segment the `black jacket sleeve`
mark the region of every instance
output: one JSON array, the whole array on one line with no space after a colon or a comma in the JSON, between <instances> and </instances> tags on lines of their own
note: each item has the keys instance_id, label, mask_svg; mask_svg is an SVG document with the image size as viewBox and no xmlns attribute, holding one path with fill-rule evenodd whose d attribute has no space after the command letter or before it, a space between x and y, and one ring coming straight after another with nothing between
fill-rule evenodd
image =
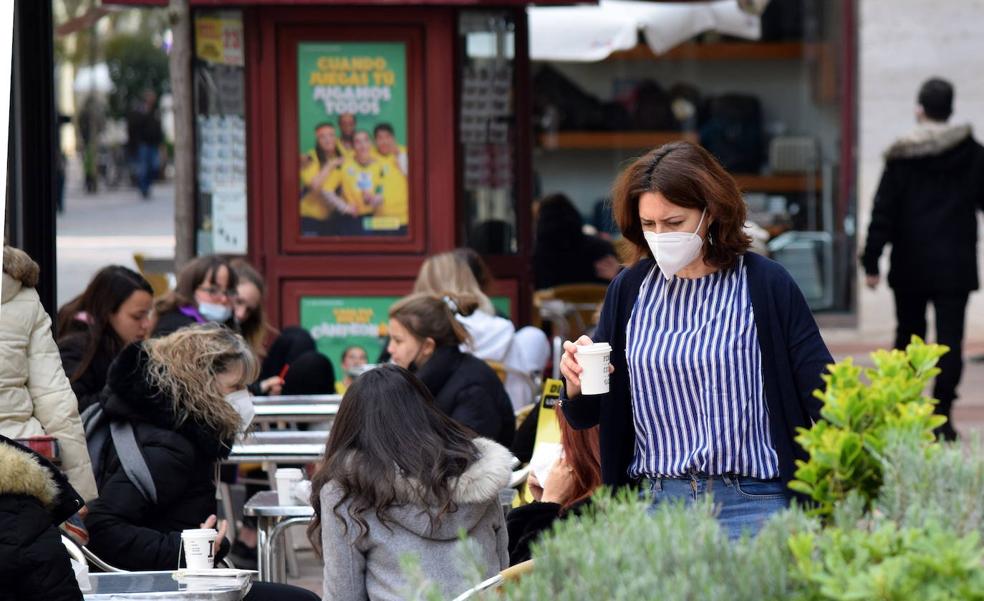
<instances>
[{"instance_id":1,"label":"black jacket sleeve","mask_svg":"<svg viewBox=\"0 0 984 601\"><path fill-rule=\"evenodd\" d=\"M531 558L530 546L544 531L548 530L559 517L561 506L556 503L533 502L516 508L509 512L506 521L508 536L508 548L510 565L515 565Z\"/></svg>"},{"instance_id":2,"label":"black jacket sleeve","mask_svg":"<svg viewBox=\"0 0 984 601\"><path fill-rule=\"evenodd\" d=\"M878 262L885 244L892 243L893 234L898 206L894 183L896 176L896 166L891 163L887 163L881 178L875 197L864 251L860 259L867 275L879 275L879 269Z\"/></svg>"},{"instance_id":3,"label":"black jacket sleeve","mask_svg":"<svg viewBox=\"0 0 984 601\"><path fill-rule=\"evenodd\" d=\"M61 541L60 533L52 522L52 517L37 500L22 497L3 504L0 508L0 558L0 580L7 590L0 591L0 599L16 599L20 601L79 601L83 600L67 551Z\"/></svg>"},{"instance_id":4,"label":"black jacket sleeve","mask_svg":"<svg viewBox=\"0 0 984 601\"><path fill-rule=\"evenodd\" d=\"M121 465L114 463L115 470L100 485L100 497L90 505L90 510L85 522L90 534L90 548L97 556L118 568L135 571L158 570L174 570L177 566L181 540L179 531L162 532L147 525L154 521L157 507L143 496L126 475ZM160 445L149 445L142 448L156 486L159 505L166 506L180 502L186 489L177 483L186 482L186 475L192 471L194 454L192 450Z\"/></svg>"}]
</instances>

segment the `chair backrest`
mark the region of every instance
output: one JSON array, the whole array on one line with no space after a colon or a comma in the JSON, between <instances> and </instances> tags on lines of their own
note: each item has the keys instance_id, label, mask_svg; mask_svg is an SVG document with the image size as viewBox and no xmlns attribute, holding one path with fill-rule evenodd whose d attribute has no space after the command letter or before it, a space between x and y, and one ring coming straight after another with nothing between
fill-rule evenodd
<instances>
[{"instance_id":1,"label":"chair backrest","mask_svg":"<svg viewBox=\"0 0 984 601\"><path fill-rule=\"evenodd\" d=\"M585 283L563 285L536 291L533 298L535 311L534 315L541 321L549 321L554 324L554 333L572 340L580 336L593 322L595 312L604 299L608 286L604 284Z\"/></svg>"},{"instance_id":2,"label":"chair backrest","mask_svg":"<svg viewBox=\"0 0 984 601\"><path fill-rule=\"evenodd\" d=\"M103 572L125 572L127 571L115 567L107 563L98 557L93 553L87 547L78 545L66 536L61 535L62 542L68 552L69 556L82 563L86 563L91 567Z\"/></svg>"},{"instance_id":3,"label":"chair backrest","mask_svg":"<svg viewBox=\"0 0 984 601\"><path fill-rule=\"evenodd\" d=\"M133 256L134 261L140 273L150 284L153 290L155 298L162 296L169 292L171 287L170 281L168 275L169 273L164 266L168 261L162 260L147 259L143 253L135 252ZM173 261L171 261L171 271L173 271Z\"/></svg>"},{"instance_id":4,"label":"chair backrest","mask_svg":"<svg viewBox=\"0 0 984 601\"><path fill-rule=\"evenodd\" d=\"M499 589L505 582L518 580L526 574L532 572L535 566L534 561L531 559L509 567L503 570L499 573L478 584L478 585L456 597L454 601L466 601L470 599L478 598L480 594L487 591Z\"/></svg>"},{"instance_id":5,"label":"chair backrest","mask_svg":"<svg viewBox=\"0 0 984 601\"><path fill-rule=\"evenodd\" d=\"M497 361L489 360L485 360L485 363L495 371L500 380L500 382L505 383L508 371L506 367L503 363Z\"/></svg>"}]
</instances>

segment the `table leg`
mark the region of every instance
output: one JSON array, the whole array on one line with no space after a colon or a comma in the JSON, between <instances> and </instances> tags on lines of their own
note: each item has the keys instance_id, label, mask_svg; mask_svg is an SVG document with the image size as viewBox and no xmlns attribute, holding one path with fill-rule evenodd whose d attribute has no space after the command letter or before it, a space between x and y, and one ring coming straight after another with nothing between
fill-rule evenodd
<instances>
[{"instance_id":1,"label":"table leg","mask_svg":"<svg viewBox=\"0 0 984 601\"><path fill-rule=\"evenodd\" d=\"M257 543L258 573L258 580L263 581L270 581L271 573L271 562L270 558L271 548L271 532L274 527L274 520L269 517L258 516L257 521Z\"/></svg>"}]
</instances>

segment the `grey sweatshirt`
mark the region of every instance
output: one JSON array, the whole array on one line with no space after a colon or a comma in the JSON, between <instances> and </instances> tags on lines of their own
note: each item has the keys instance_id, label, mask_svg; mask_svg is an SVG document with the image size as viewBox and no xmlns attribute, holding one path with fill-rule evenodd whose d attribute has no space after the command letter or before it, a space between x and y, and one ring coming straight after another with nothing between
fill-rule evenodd
<instances>
[{"instance_id":1,"label":"grey sweatshirt","mask_svg":"<svg viewBox=\"0 0 984 601\"><path fill-rule=\"evenodd\" d=\"M409 586L400 566L400 558L408 553L418 559L423 575L440 587L446 598L452 598L478 583L464 580L459 571L458 533L461 529L477 544L486 570L484 577L489 577L508 567L507 532L498 494L500 490L507 487L511 473L512 456L508 450L488 439L478 438L474 441L481 455L459 478L454 488L453 498L458 510L446 515L432 528L429 512L434 510L422 504L412 480L398 480L398 493L403 504L391 507L387 513L390 520L384 526L372 511L361 515L368 525L368 534L358 542L359 526L348 516L348 501L335 508L345 494L333 480L320 491L324 564L324 601L400 601L406 598Z\"/></svg>"}]
</instances>

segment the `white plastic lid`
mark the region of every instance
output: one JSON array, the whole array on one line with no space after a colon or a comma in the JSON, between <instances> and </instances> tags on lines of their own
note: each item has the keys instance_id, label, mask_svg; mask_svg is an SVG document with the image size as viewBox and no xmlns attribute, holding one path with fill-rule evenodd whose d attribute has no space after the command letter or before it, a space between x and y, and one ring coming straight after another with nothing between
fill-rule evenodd
<instances>
[{"instance_id":1,"label":"white plastic lid","mask_svg":"<svg viewBox=\"0 0 984 601\"><path fill-rule=\"evenodd\" d=\"M213 528L207 528L205 529L187 529L182 531L181 535L182 539L189 538L194 538L217 537L218 535L217 531Z\"/></svg>"},{"instance_id":2,"label":"white plastic lid","mask_svg":"<svg viewBox=\"0 0 984 601\"><path fill-rule=\"evenodd\" d=\"M303 473L301 469L297 468L278 468L275 474L275 478L281 478L288 479L286 478L303 479Z\"/></svg>"},{"instance_id":3,"label":"white plastic lid","mask_svg":"<svg viewBox=\"0 0 984 601\"><path fill-rule=\"evenodd\" d=\"M600 342L589 345L578 346L576 350L576 354L592 355L597 354L606 354L612 352L612 348L609 343Z\"/></svg>"}]
</instances>

